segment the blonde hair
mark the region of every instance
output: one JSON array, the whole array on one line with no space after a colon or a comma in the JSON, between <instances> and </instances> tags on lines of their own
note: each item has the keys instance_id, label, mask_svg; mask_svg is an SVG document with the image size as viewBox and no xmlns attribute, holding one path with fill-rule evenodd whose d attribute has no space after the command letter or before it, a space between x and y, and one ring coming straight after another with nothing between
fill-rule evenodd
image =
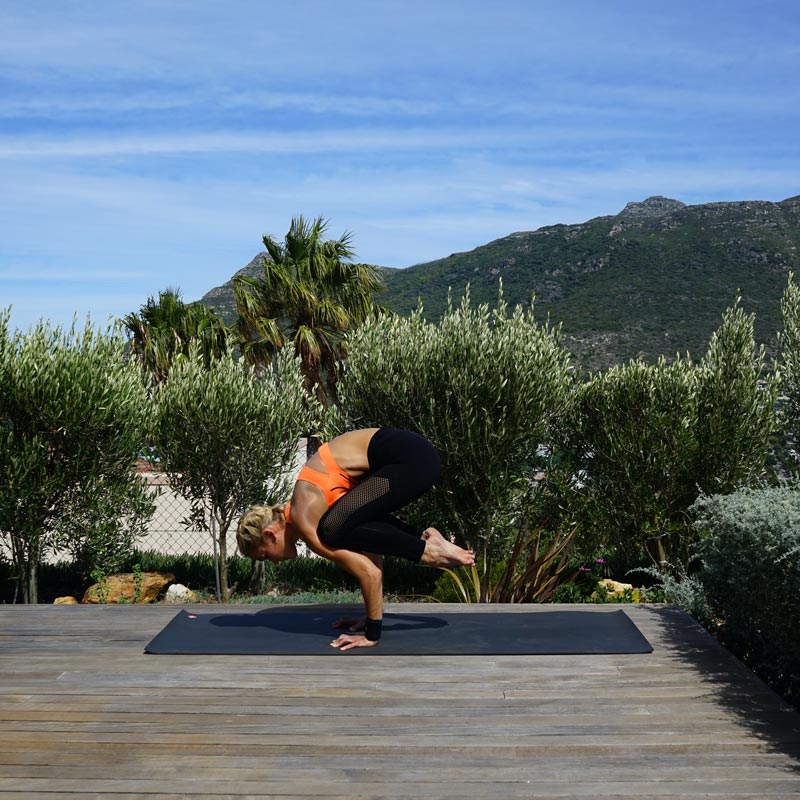
<instances>
[{"instance_id":1,"label":"blonde hair","mask_svg":"<svg viewBox=\"0 0 800 800\"><path fill-rule=\"evenodd\" d=\"M239 551L246 557L253 557L259 545L264 542L263 530L276 519L283 519L284 505L273 505L271 506L251 506L239 519L237 531L237 543Z\"/></svg>"}]
</instances>

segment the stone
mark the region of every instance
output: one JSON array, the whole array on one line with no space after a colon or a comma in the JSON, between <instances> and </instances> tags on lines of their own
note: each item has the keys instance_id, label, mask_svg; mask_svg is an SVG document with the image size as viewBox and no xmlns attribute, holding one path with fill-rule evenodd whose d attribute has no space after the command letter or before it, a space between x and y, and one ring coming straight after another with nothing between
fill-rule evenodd
<instances>
[{"instance_id":1,"label":"stone","mask_svg":"<svg viewBox=\"0 0 800 800\"><path fill-rule=\"evenodd\" d=\"M662 196L658 195L647 198L643 201L637 202L629 202L622 211L619 216L638 217L654 217L669 214L686 208L686 204L680 201Z\"/></svg>"},{"instance_id":2,"label":"stone","mask_svg":"<svg viewBox=\"0 0 800 800\"><path fill-rule=\"evenodd\" d=\"M602 587L606 589L607 596L612 597L618 596L622 594L627 590L633 590L632 584L622 583L609 579L603 579L598 581L598 588ZM597 597L597 592L593 592L592 597L593 598Z\"/></svg>"},{"instance_id":3,"label":"stone","mask_svg":"<svg viewBox=\"0 0 800 800\"><path fill-rule=\"evenodd\" d=\"M164 599L166 603L192 603L197 601L197 597L194 592L184 585L176 583L169 586Z\"/></svg>"},{"instance_id":4,"label":"stone","mask_svg":"<svg viewBox=\"0 0 800 800\"><path fill-rule=\"evenodd\" d=\"M63 597L58 597L54 600L53 604L57 604L68 605L78 604L77 599L73 596L61 596Z\"/></svg>"},{"instance_id":5,"label":"stone","mask_svg":"<svg viewBox=\"0 0 800 800\"><path fill-rule=\"evenodd\" d=\"M104 581L94 584L87 589L81 602L85 604L92 604L105 603L114 604L135 602L139 604L150 603L157 599L167 586L173 582L175 577L172 573L143 572L138 575L138 594L137 590L137 576L133 573L116 574L108 576Z\"/></svg>"}]
</instances>

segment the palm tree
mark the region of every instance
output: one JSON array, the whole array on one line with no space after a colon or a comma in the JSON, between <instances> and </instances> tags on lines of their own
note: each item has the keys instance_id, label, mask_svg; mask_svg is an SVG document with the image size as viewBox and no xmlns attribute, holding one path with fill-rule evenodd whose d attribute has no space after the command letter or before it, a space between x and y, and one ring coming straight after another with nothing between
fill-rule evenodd
<instances>
[{"instance_id":1,"label":"palm tree","mask_svg":"<svg viewBox=\"0 0 800 800\"><path fill-rule=\"evenodd\" d=\"M154 385L164 381L175 359L186 354L191 346L199 347L207 361L221 355L225 350L230 333L219 316L212 310L199 303L183 303L179 289L168 288L158 293L158 300L150 296L138 313L130 313L122 320L129 334L131 353L140 358L144 370Z\"/></svg>"},{"instance_id":2,"label":"palm tree","mask_svg":"<svg viewBox=\"0 0 800 800\"><path fill-rule=\"evenodd\" d=\"M271 236L263 236L263 242L268 255L263 258L263 277L236 276L233 282L238 315L237 327L244 356L252 364L267 365L278 350L290 342L300 360L307 391L316 391L319 401L327 403L330 397L336 399L336 385L339 363L346 354L345 334L377 310L371 295L384 286L380 274L374 266L354 263L350 232L333 241L323 239L329 223L321 217L309 221L300 216L292 218L290 229L281 244Z\"/></svg>"}]
</instances>

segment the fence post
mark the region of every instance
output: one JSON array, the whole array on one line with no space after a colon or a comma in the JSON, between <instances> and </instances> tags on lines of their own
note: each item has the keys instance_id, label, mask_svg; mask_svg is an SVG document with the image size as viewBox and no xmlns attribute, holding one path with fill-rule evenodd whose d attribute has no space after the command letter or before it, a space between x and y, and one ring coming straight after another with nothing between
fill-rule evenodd
<instances>
[{"instance_id":1,"label":"fence post","mask_svg":"<svg viewBox=\"0 0 800 800\"><path fill-rule=\"evenodd\" d=\"M217 602L222 603L220 583L220 570L218 546L216 531L216 521L213 513L211 516L211 532L213 545L214 568L216 584L216 590Z\"/></svg>"}]
</instances>

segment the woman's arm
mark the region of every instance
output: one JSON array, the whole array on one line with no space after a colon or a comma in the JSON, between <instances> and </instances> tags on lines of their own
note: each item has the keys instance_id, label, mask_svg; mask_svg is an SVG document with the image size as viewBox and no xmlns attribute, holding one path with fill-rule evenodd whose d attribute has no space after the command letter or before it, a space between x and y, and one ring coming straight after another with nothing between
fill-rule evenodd
<instances>
[{"instance_id":1,"label":"woman's arm","mask_svg":"<svg viewBox=\"0 0 800 800\"><path fill-rule=\"evenodd\" d=\"M343 615L332 624L332 628L345 629L350 632L356 632L365 630L366 615L359 616ZM383 570L383 556L375 554L365 553L363 554L372 561L378 569Z\"/></svg>"},{"instance_id":2,"label":"woman's arm","mask_svg":"<svg viewBox=\"0 0 800 800\"><path fill-rule=\"evenodd\" d=\"M364 600L367 619L382 620L382 603L383 599L382 588L382 569L366 555L358 552L341 549L331 550L320 543L320 547L307 543L310 548L319 555L326 557L358 579Z\"/></svg>"},{"instance_id":3,"label":"woman's arm","mask_svg":"<svg viewBox=\"0 0 800 800\"><path fill-rule=\"evenodd\" d=\"M292 524L300 533L303 541L313 552L332 561L355 577L358 581L364 600L367 620L382 621L383 594L382 587L382 561L380 557L343 549L331 549L324 545L317 536L313 513L304 513L303 507L292 505ZM365 636L355 636L348 634L343 634L331 644L343 650L376 645L377 641L368 640Z\"/></svg>"},{"instance_id":4,"label":"woman's arm","mask_svg":"<svg viewBox=\"0 0 800 800\"><path fill-rule=\"evenodd\" d=\"M322 546L321 550L328 551L318 553L332 560L348 572L356 577L359 583L364 601L368 626L370 620L380 623L382 619L383 594L382 589L382 569L372 561L370 557L362 553L340 549L336 550L330 550ZM377 640L368 639L366 635L346 633L341 635L335 640L331 642L332 646L344 651L358 647L371 647L378 644Z\"/></svg>"}]
</instances>

